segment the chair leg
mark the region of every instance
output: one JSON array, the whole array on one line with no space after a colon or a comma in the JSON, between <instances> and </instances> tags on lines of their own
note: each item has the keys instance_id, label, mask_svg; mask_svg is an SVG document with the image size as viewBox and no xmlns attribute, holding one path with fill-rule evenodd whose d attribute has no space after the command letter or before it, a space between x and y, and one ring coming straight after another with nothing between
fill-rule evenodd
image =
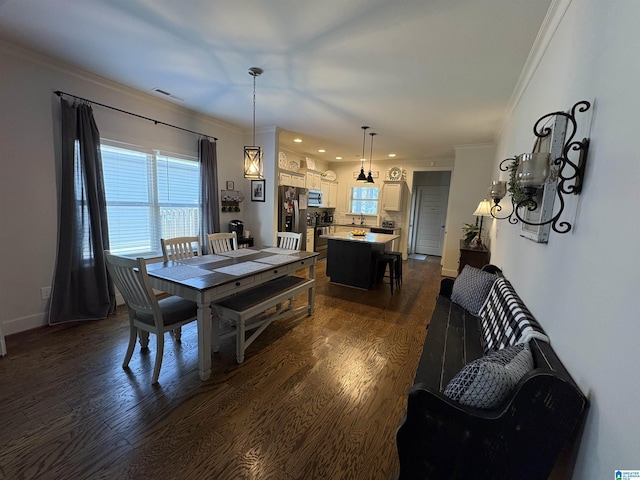
<instances>
[{"instance_id":1,"label":"chair leg","mask_svg":"<svg viewBox=\"0 0 640 480\"><path fill-rule=\"evenodd\" d=\"M130 328L130 334L129 341L126 353L125 352L125 357L123 361L122 368L127 368L130 361L135 348L137 338L138 334L138 330L135 326L131 325Z\"/></svg>"},{"instance_id":2,"label":"chair leg","mask_svg":"<svg viewBox=\"0 0 640 480\"><path fill-rule=\"evenodd\" d=\"M149 332L144 330L138 330L139 344L140 342L141 348L145 349L148 348L149 338Z\"/></svg>"},{"instance_id":3,"label":"chair leg","mask_svg":"<svg viewBox=\"0 0 640 480\"><path fill-rule=\"evenodd\" d=\"M157 342L156 353L154 365L154 370L151 384L154 384L158 382L159 375L162 363L163 354L164 346L164 334L160 332L156 333Z\"/></svg>"},{"instance_id":4,"label":"chair leg","mask_svg":"<svg viewBox=\"0 0 640 480\"><path fill-rule=\"evenodd\" d=\"M171 335L173 335L177 342L181 342L181 327L178 327L178 328L171 330Z\"/></svg>"},{"instance_id":5,"label":"chair leg","mask_svg":"<svg viewBox=\"0 0 640 480\"><path fill-rule=\"evenodd\" d=\"M245 354L245 335L246 331L245 326L245 320L242 318L238 320L236 326L236 349L237 363L239 364L243 363Z\"/></svg>"}]
</instances>

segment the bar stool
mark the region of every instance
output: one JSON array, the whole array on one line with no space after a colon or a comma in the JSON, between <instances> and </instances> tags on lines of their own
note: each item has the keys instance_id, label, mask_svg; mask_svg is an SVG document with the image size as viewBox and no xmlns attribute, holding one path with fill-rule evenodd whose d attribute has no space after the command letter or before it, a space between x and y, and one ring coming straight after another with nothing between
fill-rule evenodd
<instances>
[{"instance_id":1,"label":"bar stool","mask_svg":"<svg viewBox=\"0 0 640 480\"><path fill-rule=\"evenodd\" d=\"M396 282L395 278L395 274L397 267L397 256L389 254L384 253L376 255L376 272L378 273L378 277L379 281L384 279L386 275L387 264L389 266L389 270L390 286L391 294L393 294L394 286Z\"/></svg>"},{"instance_id":2,"label":"bar stool","mask_svg":"<svg viewBox=\"0 0 640 480\"><path fill-rule=\"evenodd\" d=\"M397 289L401 287L402 281L402 253L395 251L386 251L383 253L390 255L396 255L395 271L395 275Z\"/></svg>"}]
</instances>

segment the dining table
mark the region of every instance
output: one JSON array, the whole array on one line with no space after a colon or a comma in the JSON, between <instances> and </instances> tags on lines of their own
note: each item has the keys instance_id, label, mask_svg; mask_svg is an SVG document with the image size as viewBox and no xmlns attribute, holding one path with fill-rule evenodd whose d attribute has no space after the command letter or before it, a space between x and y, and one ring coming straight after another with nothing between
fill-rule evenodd
<instances>
[{"instance_id":1,"label":"dining table","mask_svg":"<svg viewBox=\"0 0 640 480\"><path fill-rule=\"evenodd\" d=\"M197 303L198 370L200 379L205 381L211 376L212 354L212 335L219 335L219 319L213 317L211 305L246 290L259 286L277 278L304 270L304 275L315 280L315 271L318 253L284 249L277 247L263 247L261 248L245 248L218 253L149 264L147 268L152 287L172 295L176 295ZM309 297L310 312L313 311L315 288L311 288L308 293Z\"/></svg>"}]
</instances>

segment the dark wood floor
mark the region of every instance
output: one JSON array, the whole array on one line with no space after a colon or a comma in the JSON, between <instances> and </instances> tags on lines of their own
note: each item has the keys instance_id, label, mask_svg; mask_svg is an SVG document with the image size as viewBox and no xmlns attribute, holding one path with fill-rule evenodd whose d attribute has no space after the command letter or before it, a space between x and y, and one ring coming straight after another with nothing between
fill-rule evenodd
<instances>
[{"instance_id":1,"label":"dark wood floor","mask_svg":"<svg viewBox=\"0 0 640 480\"><path fill-rule=\"evenodd\" d=\"M7 337L8 356L0 358L0 479L281 479L390 479L398 473L395 433L404 413L407 389L412 383L440 280L439 258L429 257L426 261L408 260L404 265L404 286L391 297L388 285L366 292L329 284L320 262L315 315L294 317L272 324L248 350L244 364L236 365L233 339L224 340L220 353L214 355L212 377L204 383L198 379L195 322L183 328L182 344L167 335L163 365L158 385L152 387L153 341L150 355L136 350L128 371L121 368L128 337L128 322L123 309L107 320L59 327L47 327Z\"/></svg>"}]
</instances>

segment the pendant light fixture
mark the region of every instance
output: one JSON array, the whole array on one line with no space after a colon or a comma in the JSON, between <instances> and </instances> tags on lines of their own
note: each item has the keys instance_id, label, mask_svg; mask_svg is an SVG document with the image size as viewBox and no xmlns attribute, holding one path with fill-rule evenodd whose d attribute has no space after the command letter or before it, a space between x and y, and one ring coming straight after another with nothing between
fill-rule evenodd
<instances>
[{"instance_id":1,"label":"pendant light fixture","mask_svg":"<svg viewBox=\"0 0 640 480\"><path fill-rule=\"evenodd\" d=\"M263 179L263 173L262 150L260 146L256 146L255 135L256 95L256 77L263 73L263 69L256 67L251 67L248 72L253 78L253 142L251 146L244 146L244 178L253 179Z\"/></svg>"},{"instance_id":2,"label":"pendant light fixture","mask_svg":"<svg viewBox=\"0 0 640 480\"><path fill-rule=\"evenodd\" d=\"M365 153L366 134L366 130L369 129L369 126L362 126L363 134L363 141L361 161L361 168L360 173L356 180L358 182L367 182L367 178L364 171Z\"/></svg>"},{"instance_id":3,"label":"pendant light fixture","mask_svg":"<svg viewBox=\"0 0 640 480\"><path fill-rule=\"evenodd\" d=\"M373 142L374 136L378 134L372 132L368 134L371 136L371 142L370 159L370 163L368 175L366 178L366 182L369 183L373 184L374 182L372 175L372 169L371 171L372 162Z\"/></svg>"}]
</instances>

